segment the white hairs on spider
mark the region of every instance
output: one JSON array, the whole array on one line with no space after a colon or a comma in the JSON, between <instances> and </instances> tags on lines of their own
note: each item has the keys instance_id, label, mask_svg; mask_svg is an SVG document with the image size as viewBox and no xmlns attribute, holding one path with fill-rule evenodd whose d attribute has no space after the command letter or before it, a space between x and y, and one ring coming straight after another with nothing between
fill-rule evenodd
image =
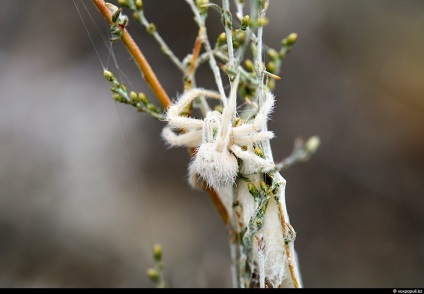
<instances>
[{"instance_id":1,"label":"white hairs on spider","mask_svg":"<svg viewBox=\"0 0 424 294\"><path fill-rule=\"evenodd\" d=\"M238 76L234 82L228 99L221 96L216 92L199 88L192 89L183 94L167 111L166 119L168 126L163 129L162 136L170 146L182 146L196 148L196 154L190 164L189 173L191 184L195 185L198 178L204 180L208 186L215 188L226 187L234 184L239 173L246 174L252 174L266 171L275 170L275 164L267 161L253 152L253 146L274 137L273 131L262 131L262 126L269 116L273 109L275 100L272 92L266 91L266 99L253 120L243 122L241 125L235 125L236 115L236 105L238 81ZM215 111L209 111L203 120L189 117L182 116L183 111L195 99L200 96L222 100L223 108L222 113ZM238 159L243 162L243 168L239 168ZM173 131L180 132L179 135Z\"/></svg>"}]
</instances>

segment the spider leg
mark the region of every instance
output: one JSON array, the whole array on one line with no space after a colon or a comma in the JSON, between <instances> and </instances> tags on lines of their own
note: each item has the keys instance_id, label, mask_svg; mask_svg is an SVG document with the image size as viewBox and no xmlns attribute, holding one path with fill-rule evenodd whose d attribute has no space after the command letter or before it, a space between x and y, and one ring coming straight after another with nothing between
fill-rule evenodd
<instances>
[{"instance_id":1,"label":"spider leg","mask_svg":"<svg viewBox=\"0 0 424 294\"><path fill-rule=\"evenodd\" d=\"M181 114L190 103L196 98L200 96L205 96L210 98L221 99L222 99L220 95L216 92L199 88L195 88L186 92L178 98L178 100L172 105L168 108L167 114L167 118L171 117L180 116Z\"/></svg>"},{"instance_id":2,"label":"spider leg","mask_svg":"<svg viewBox=\"0 0 424 294\"><path fill-rule=\"evenodd\" d=\"M270 92L267 92L266 96L266 100L256 115L252 123L246 123L239 126L233 127L232 130L235 138L240 137L249 136L253 133L261 131L263 123L268 118L270 113L273 109L275 101L274 95Z\"/></svg>"},{"instance_id":3,"label":"spider leg","mask_svg":"<svg viewBox=\"0 0 424 294\"><path fill-rule=\"evenodd\" d=\"M196 88L186 92L182 95L179 98L175 103L168 108L166 116L166 120L168 121L170 127L174 129L183 129L202 128L203 122L201 119L190 118L181 116L181 114L192 101L196 98L200 96L204 96L217 99L221 99L221 97L218 93L200 88Z\"/></svg>"},{"instance_id":4,"label":"spider leg","mask_svg":"<svg viewBox=\"0 0 424 294\"><path fill-rule=\"evenodd\" d=\"M195 130L184 133L179 135L173 132L169 127L165 127L162 131L161 135L164 140L172 147L177 146L179 146L196 147L200 145L202 138L202 130Z\"/></svg>"},{"instance_id":5,"label":"spider leg","mask_svg":"<svg viewBox=\"0 0 424 294\"><path fill-rule=\"evenodd\" d=\"M177 116L169 117L169 115L167 115L168 124L172 129L179 130L197 129L201 129L203 125L203 121L204 120L187 117Z\"/></svg>"},{"instance_id":6,"label":"spider leg","mask_svg":"<svg viewBox=\"0 0 424 294\"><path fill-rule=\"evenodd\" d=\"M262 142L274 138L274 134L272 131L250 132L252 131L246 132L245 131L247 130L241 130L233 127L232 132L233 143L239 145L245 145L252 144L258 142Z\"/></svg>"},{"instance_id":7,"label":"spider leg","mask_svg":"<svg viewBox=\"0 0 424 294\"><path fill-rule=\"evenodd\" d=\"M261 129L264 122L270 116L268 115L272 112L275 102L275 98L273 94L269 91L267 91L266 94L266 99L264 103L260 108L260 109L254 119L253 124L254 127L257 131Z\"/></svg>"},{"instance_id":8,"label":"spider leg","mask_svg":"<svg viewBox=\"0 0 424 294\"><path fill-rule=\"evenodd\" d=\"M222 152L222 150L227 148L229 141L229 137L231 130L232 123L236 116L237 92L239 81L239 73L235 78L233 82L229 96L227 105L224 109L222 115L221 126L219 130L216 142L216 149L218 152Z\"/></svg>"},{"instance_id":9,"label":"spider leg","mask_svg":"<svg viewBox=\"0 0 424 294\"><path fill-rule=\"evenodd\" d=\"M271 163L253 153L254 152L246 151L242 150L240 146L236 145L231 145L230 149L236 157L244 161L243 164L244 166L243 171L247 174L251 174L263 172L267 172L277 170L275 163Z\"/></svg>"}]
</instances>

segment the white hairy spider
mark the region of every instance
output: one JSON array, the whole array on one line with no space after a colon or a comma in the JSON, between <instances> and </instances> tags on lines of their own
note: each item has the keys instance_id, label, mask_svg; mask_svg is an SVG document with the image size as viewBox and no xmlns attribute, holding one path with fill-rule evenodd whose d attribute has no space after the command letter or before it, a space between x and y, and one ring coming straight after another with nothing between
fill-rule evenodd
<instances>
[{"instance_id":1,"label":"white hairy spider","mask_svg":"<svg viewBox=\"0 0 424 294\"><path fill-rule=\"evenodd\" d=\"M208 186L218 188L234 184L239 172L244 175L256 173L274 169L275 165L256 155L253 151L253 146L262 142L273 138L274 134L270 131L262 131L263 122L267 119L274 106L274 97L270 92L266 92L266 99L253 120L235 125L236 115L236 91L238 79L236 79L229 97L222 97L216 92L198 88L192 89L183 94L167 111L166 120L169 125L162 130L162 137L172 146L182 146L198 148L189 168L189 174L193 186L199 177L205 181ZM220 99L223 105L223 112L209 111L204 120L182 116L183 111L198 96ZM237 158L242 159L244 169L240 169ZM181 131L181 134L177 134L172 130Z\"/></svg>"}]
</instances>

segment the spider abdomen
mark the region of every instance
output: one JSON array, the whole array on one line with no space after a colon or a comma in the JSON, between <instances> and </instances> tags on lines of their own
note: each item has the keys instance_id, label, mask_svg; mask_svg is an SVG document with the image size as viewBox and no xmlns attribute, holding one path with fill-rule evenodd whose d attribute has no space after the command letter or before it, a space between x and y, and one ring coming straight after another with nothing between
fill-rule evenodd
<instances>
[{"instance_id":1,"label":"spider abdomen","mask_svg":"<svg viewBox=\"0 0 424 294\"><path fill-rule=\"evenodd\" d=\"M199 146L196 155L190 166L190 171L199 175L211 187L216 188L233 185L239 170L237 158L226 149L221 152L217 151L214 143L204 143Z\"/></svg>"}]
</instances>

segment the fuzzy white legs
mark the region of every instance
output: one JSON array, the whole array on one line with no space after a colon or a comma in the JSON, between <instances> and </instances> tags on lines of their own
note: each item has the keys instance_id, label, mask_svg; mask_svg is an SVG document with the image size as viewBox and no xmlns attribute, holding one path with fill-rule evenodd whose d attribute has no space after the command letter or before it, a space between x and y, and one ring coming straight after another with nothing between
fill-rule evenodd
<instances>
[{"instance_id":1,"label":"fuzzy white legs","mask_svg":"<svg viewBox=\"0 0 424 294\"><path fill-rule=\"evenodd\" d=\"M218 93L200 88L196 88L186 92L180 96L176 103L175 103L168 108L167 113L166 119L169 125L172 129L189 130L196 128L202 128L203 124L203 120L191 118L181 116L181 115L189 104L195 99L200 96L203 96L216 99L222 99Z\"/></svg>"},{"instance_id":2,"label":"fuzzy white legs","mask_svg":"<svg viewBox=\"0 0 424 294\"><path fill-rule=\"evenodd\" d=\"M187 133L179 134L179 135L172 131L169 127L165 127L162 131L161 135L170 146L179 146L196 147L201 143L202 137L202 131L201 129L193 131Z\"/></svg>"},{"instance_id":3,"label":"fuzzy white legs","mask_svg":"<svg viewBox=\"0 0 424 294\"><path fill-rule=\"evenodd\" d=\"M275 164L269 162L250 151L245 151L237 145L233 145L229 148L238 158L242 159L243 163L243 168L242 173L246 175L256 174L256 173L272 171L276 169Z\"/></svg>"},{"instance_id":4,"label":"fuzzy white legs","mask_svg":"<svg viewBox=\"0 0 424 294\"><path fill-rule=\"evenodd\" d=\"M256 143L265 141L274 138L274 134L272 131L256 132L246 132L246 129L240 131L240 133L236 126L232 131L232 137L234 141L234 145L235 144L242 146L250 145Z\"/></svg>"},{"instance_id":5,"label":"fuzzy white legs","mask_svg":"<svg viewBox=\"0 0 424 294\"><path fill-rule=\"evenodd\" d=\"M178 100L172 105L168 108L167 115L168 120L172 120L172 119L181 115L185 109L192 101L198 97L203 96L216 99L221 99L221 96L216 92L199 88L195 88L186 92L178 98Z\"/></svg>"},{"instance_id":6,"label":"fuzzy white legs","mask_svg":"<svg viewBox=\"0 0 424 294\"><path fill-rule=\"evenodd\" d=\"M274 107L275 102L275 98L273 94L267 90L266 95L266 99L264 103L260 108L259 111L256 116L253 123L254 128L258 131L261 130L264 123L266 121L269 119L269 116L272 111Z\"/></svg>"}]
</instances>

